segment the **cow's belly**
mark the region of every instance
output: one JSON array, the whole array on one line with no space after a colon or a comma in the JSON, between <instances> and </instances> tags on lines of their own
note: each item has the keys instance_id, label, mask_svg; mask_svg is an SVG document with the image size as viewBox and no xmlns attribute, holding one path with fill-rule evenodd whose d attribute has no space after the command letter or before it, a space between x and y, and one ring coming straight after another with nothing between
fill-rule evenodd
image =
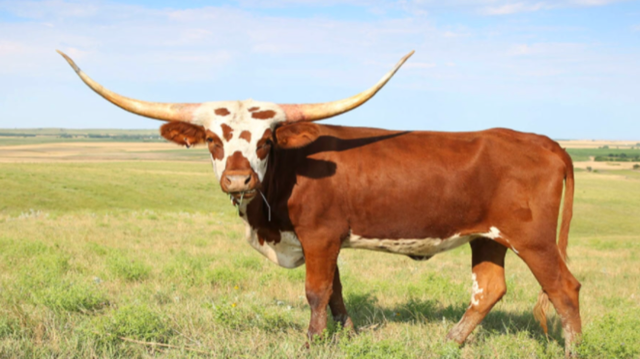
<instances>
[{"instance_id":1,"label":"cow's belly","mask_svg":"<svg viewBox=\"0 0 640 359\"><path fill-rule=\"evenodd\" d=\"M439 253L452 249L469 242L474 239L482 237L496 239L501 237L500 231L495 227L491 227L489 231L484 233L476 233L465 235L455 235L447 239L433 238L409 239L388 239L366 238L353 233L342 243L342 248L364 249L427 258ZM281 231L281 240L277 243L264 242L261 245L256 232L247 223L246 228L246 239L251 246L274 263L286 268L297 268L306 262L301 245L295 233L291 231Z\"/></svg>"},{"instance_id":2,"label":"cow's belly","mask_svg":"<svg viewBox=\"0 0 640 359\"><path fill-rule=\"evenodd\" d=\"M280 242L276 243L264 242L261 244L258 238L256 231L247 225L246 239L251 246L274 263L286 268L295 268L300 266L305 263L305 260L301 245L297 237L294 232L285 231L281 231L281 237Z\"/></svg>"},{"instance_id":3,"label":"cow's belly","mask_svg":"<svg viewBox=\"0 0 640 359\"><path fill-rule=\"evenodd\" d=\"M495 239L500 237L500 231L492 226L489 232L464 235L457 234L449 238L442 239L438 238L395 239L388 239L366 238L353 233L342 243L342 248L365 249L406 255L420 257L429 257L442 252L452 249L469 242L474 239L481 237Z\"/></svg>"}]
</instances>

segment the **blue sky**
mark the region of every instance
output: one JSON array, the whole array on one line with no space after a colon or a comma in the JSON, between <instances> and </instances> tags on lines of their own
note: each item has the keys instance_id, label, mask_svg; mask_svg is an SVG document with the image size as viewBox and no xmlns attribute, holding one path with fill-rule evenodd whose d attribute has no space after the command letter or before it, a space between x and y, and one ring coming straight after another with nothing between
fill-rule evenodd
<instances>
[{"instance_id":1,"label":"blue sky","mask_svg":"<svg viewBox=\"0 0 640 359\"><path fill-rule=\"evenodd\" d=\"M58 127L77 128L156 128L159 122L128 114L95 95L80 81L54 49L60 49L70 55L87 74L110 89L127 96L152 101L187 102L252 99L282 103L324 102L350 96L374 84L399 58L413 49L416 53L377 96L357 110L325 122L344 125L423 130L464 131L501 127L545 134L557 139L621 139L640 140L640 1L593 0L532 1L528 0L410 0L388 1L364 0L336 0L116 1L12 1L0 0L0 128Z\"/></svg>"}]
</instances>

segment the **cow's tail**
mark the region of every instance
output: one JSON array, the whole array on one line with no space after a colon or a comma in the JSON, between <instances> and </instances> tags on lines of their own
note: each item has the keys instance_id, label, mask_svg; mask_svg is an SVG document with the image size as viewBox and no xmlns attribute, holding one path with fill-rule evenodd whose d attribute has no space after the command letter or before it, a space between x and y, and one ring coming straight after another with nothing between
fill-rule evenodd
<instances>
[{"instance_id":1,"label":"cow's tail","mask_svg":"<svg viewBox=\"0 0 640 359\"><path fill-rule=\"evenodd\" d=\"M558 151L555 151L562 159L565 164L565 183L564 200L562 212L562 220L558 242L558 246L561 257L565 262L568 262L567 250L570 225L573 213L574 191L575 184L574 179L574 171L572 159L564 149L558 147Z\"/></svg>"},{"instance_id":2,"label":"cow's tail","mask_svg":"<svg viewBox=\"0 0 640 359\"><path fill-rule=\"evenodd\" d=\"M561 258L566 262L568 261L567 250L570 225L573 212L574 190L575 185L574 178L574 172L572 159L566 151L558 146L553 152L560 156L565 164L565 185L564 198L562 212L562 221L559 234L558 243L558 248ZM533 311L534 316L541 326L545 334L548 332L546 315L549 304L549 298L545 292L541 291L539 295Z\"/></svg>"}]
</instances>

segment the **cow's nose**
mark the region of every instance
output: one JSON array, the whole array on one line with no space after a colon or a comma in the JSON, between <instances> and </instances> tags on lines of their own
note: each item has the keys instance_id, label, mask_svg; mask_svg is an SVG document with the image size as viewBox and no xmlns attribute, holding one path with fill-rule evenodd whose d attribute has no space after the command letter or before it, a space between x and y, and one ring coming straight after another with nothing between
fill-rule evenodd
<instances>
[{"instance_id":1,"label":"cow's nose","mask_svg":"<svg viewBox=\"0 0 640 359\"><path fill-rule=\"evenodd\" d=\"M234 192L241 192L249 190L248 186L251 181L251 175L226 175L223 181L225 191L233 193Z\"/></svg>"}]
</instances>

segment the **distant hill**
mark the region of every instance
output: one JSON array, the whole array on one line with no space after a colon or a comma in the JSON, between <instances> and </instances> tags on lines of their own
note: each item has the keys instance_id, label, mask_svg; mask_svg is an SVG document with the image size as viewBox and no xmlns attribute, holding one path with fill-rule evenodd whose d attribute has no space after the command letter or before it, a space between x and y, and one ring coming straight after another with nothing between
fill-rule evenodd
<instances>
[{"instance_id":1,"label":"distant hill","mask_svg":"<svg viewBox=\"0 0 640 359\"><path fill-rule=\"evenodd\" d=\"M141 130L105 129L74 129L52 128L39 128L35 129L0 129L0 145L10 145L31 144L61 142L103 142L107 141L120 142L160 142L165 140L159 134L158 130L147 129Z\"/></svg>"}]
</instances>

